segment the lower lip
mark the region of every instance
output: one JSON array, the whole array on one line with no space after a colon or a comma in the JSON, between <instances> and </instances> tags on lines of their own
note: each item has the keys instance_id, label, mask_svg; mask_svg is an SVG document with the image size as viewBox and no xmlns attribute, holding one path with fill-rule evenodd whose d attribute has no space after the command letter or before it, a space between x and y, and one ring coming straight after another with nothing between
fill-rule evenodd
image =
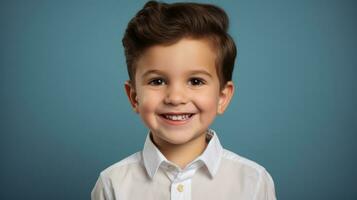
<instances>
[{"instance_id":1,"label":"lower lip","mask_svg":"<svg viewBox=\"0 0 357 200\"><path fill-rule=\"evenodd\" d=\"M184 125L188 123L194 116L194 113L191 117L185 120L176 120L176 121L168 119L160 115L159 114L160 119L161 119L166 123L170 125L178 126L180 125Z\"/></svg>"}]
</instances>

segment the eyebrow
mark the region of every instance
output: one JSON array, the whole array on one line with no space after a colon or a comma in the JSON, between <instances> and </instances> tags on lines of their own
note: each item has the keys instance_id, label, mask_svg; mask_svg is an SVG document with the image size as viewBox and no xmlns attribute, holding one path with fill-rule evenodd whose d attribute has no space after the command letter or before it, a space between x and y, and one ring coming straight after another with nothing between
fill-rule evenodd
<instances>
[{"instance_id":1,"label":"eyebrow","mask_svg":"<svg viewBox=\"0 0 357 200\"><path fill-rule=\"evenodd\" d=\"M211 78L212 78L211 72L210 74L208 71L202 70L192 70L194 71L190 71L191 76L192 75L199 74L203 74Z\"/></svg>"},{"instance_id":2,"label":"eyebrow","mask_svg":"<svg viewBox=\"0 0 357 200\"><path fill-rule=\"evenodd\" d=\"M147 71L141 76L145 77L151 74L163 74L163 72L159 70L149 70Z\"/></svg>"},{"instance_id":3,"label":"eyebrow","mask_svg":"<svg viewBox=\"0 0 357 200\"><path fill-rule=\"evenodd\" d=\"M190 73L188 74L193 75L202 74L207 76L211 78L212 78L211 72L210 74L208 71L204 70L193 70L188 72ZM145 77L151 74L157 74L161 75L162 73L163 75L166 73L160 70L152 69L154 70L149 70L145 72L142 76Z\"/></svg>"}]
</instances>

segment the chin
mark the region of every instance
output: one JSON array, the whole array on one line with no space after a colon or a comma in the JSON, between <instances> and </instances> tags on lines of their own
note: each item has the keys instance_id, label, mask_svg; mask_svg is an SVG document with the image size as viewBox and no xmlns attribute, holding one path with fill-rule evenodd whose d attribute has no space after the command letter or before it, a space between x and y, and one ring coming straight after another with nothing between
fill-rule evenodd
<instances>
[{"instance_id":1,"label":"chin","mask_svg":"<svg viewBox=\"0 0 357 200\"><path fill-rule=\"evenodd\" d=\"M194 139L195 137L193 136L185 135L181 133L172 133L171 131L164 134L156 134L156 137L163 142L167 143L168 144L179 145L184 144Z\"/></svg>"}]
</instances>

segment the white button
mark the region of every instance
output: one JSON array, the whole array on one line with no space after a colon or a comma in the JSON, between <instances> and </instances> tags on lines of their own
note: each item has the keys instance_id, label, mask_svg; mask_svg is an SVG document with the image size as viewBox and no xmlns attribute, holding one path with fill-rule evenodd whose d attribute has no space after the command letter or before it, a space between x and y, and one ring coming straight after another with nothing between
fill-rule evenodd
<instances>
[{"instance_id":1,"label":"white button","mask_svg":"<svg viewBox=\"0 0 357 200\"><path fill-rule=\"evenodd\" d=\"M177 189L179 192L183 192L184 190L184 185L183 184L179 184L177 187Z\"/></svg>"}]
</instances>

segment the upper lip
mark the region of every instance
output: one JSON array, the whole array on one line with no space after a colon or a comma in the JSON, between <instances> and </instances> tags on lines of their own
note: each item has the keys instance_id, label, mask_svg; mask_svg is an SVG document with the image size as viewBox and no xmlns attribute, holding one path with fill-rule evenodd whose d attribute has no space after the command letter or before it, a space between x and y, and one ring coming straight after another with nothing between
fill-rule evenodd
<instances>
[{"instance_id":1,"label":"upper lip","mask_svg":"<svg viewBox=\"0 0 357 200\"><path fill-rule=\"evenodd\" d=\"M194 114L193 112L169 112L165 113L161 113L160 115L181 115Z\"/></svg>"}]
</instances>

